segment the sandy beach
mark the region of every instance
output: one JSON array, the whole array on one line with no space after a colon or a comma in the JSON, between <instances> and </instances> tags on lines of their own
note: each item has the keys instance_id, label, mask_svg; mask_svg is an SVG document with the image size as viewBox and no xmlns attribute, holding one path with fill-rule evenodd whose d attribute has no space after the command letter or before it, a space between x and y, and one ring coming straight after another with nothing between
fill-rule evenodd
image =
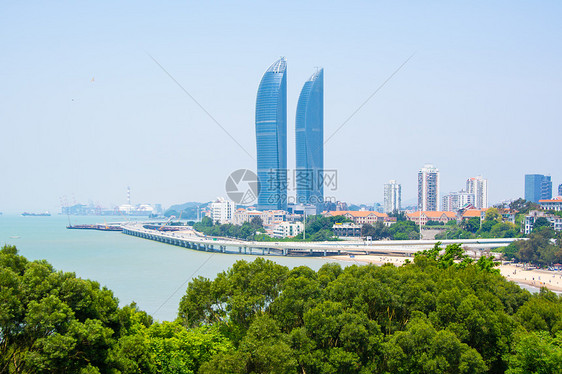
<instances>
[{"instance_id":1,"label":"sandy beach","mask_svg":"<svg viewBox=\"0 0 562 374\"><path fill-rule=\"evenodd\" d=\"M501 274L508 279L517 283L522 283L537 287L546 287L551 290L556 291L562 291L562 271L553 271L534 269L534 268L527 270L523 266L510 263L504 263L498 267ZM355 255L354 257L346 256L333 256L332 258L342 261L347 261L361 263L371 263L381 265L386 263L390 263L399 266L403 264L405 260L409 258L412 262L412 257L385 256L379 255Z\"/></svg>"}]
</instances>

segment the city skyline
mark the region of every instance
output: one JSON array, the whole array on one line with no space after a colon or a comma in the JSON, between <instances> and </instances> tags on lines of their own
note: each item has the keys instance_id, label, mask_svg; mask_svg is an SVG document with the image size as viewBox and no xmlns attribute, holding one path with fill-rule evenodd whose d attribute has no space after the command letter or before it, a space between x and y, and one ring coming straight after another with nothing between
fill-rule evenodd
<instances>
[{"instance_id":1,"label":"city skyline","mask_svg":"<svg viewBox=\"0 0 562 374\"><path fill-rule=\"evenodd\" d=\"M489 181L489 204L524 196L523 175L530 173L550 173L557 186L562 180L556 150L537 141L524 143L527 157L520 158L521 135L532 129L534 134L556 138L562 134L558 99L562 94L561 52L553 47L562 39L562 30L558 27L562 6L559 2L524 3L440 4L349 2L342 6L289 1L271 17L272 5L241 1L235 4L115 3L101 1L95 4L51 4L7 2L0 17L0 32L11 37L3 39L1 120L4 132L0 142L3 175L9 182L0 187L0 212L57 211L60 197L74 195L78 202L94 201L106 206L123 204L126 185L134 187L134 202L159 202L166 206L187 201L209 201L224 194L225 181L235 169L256 169L254 126L256 87L266 66L282 54L290 58L291 74L287 89L288 126L292 127L300 90L312 67L321 64L329 73L325 97L324 129L326 141L324 167L338 171L337 200L352 202L381 201L380 186L390 179L400 179L404 203L417 199L416 171L425 161L440 166L442 191L457 191L468 175L485 175ZM295 165L295 133L287 132L287 165ZM368 162L376 172L365 170Z\"/></svg>"}]
</instances>

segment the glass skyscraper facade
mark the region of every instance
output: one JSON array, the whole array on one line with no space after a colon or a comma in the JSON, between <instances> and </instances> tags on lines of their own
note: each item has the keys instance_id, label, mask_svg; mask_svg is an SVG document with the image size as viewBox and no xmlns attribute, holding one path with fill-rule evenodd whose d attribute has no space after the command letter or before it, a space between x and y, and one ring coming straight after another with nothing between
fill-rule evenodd
<instances>
[{"instance_id":1,"label":"glass skyscraper facade","mask_svg":"<svg viewBox=\"0 0 562 374\"><path fill-rule=\"evenodd\" d=\"M525 200L530 201L537 203L543 199L552 199L552 184L551 177L549 176L537 174L525 174Z\"/></svg>"},{"instance_id":2,"label":"glass skyscraper facade","mask_svg":"<svg viewBox=\"0 0 562 374\"><path fill-rule=\"evenodd\" d=\"M324 157L323 146L324 139L323 134L323 101L324 103L323 69L320 69L309 78L305 83L301 91L298 102L296 116L296 169L294 177L295 178L297 203L302 204L310 204L318 206L322 204L324 200L323 187L323 159Z\"/></svg>"},{"instance_id":3,"label":"glass skyscraper facade","mask_svg":"<svg viewBox=\"0 0 562 374\"><path fill-rule=\"evenodd\" d=\"M256 104L256 114L255 118L257 151L257 172L260 183L260 189L258 197L258 210L287 210L287 81L286 72L287 66L285 58L280 58L267 69L263 76L258 89Z\"/></svg>"}]
</instances>

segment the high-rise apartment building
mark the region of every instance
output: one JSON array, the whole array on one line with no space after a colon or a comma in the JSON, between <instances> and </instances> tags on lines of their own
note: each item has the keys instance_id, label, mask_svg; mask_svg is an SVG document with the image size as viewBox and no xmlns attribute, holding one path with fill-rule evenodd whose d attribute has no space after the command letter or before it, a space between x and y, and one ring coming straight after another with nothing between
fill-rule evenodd
<instances>
[{"instance_id":1,"label":"high-rise apartment building","mask_svg":"<svg viewBox=\"0 0 562 374\"><path fill-rule=\"evenodd\" d=\"M425 211L439 211L439 170L434 165L426 164L418 173L418 210Z\"/></svg>"},{"instance_id":2,"label":"high-rise apartment building","mask_svg":"<svg viewBox=\"0 0 562 374\"><path fill-rule=\"evenodd\" d=\"M460 190L462 191L457 192L453 192L447 195L443 196L441 210L445 211L456 212L462 208L470 205L475 206L475 195L469 192Z\"/></svg>"},{"instance_id":3,"label":"high-rise apartment building","mask_svg":"<svg viewBox=\"0 0 562 374\"><path fill-rule=\"evenodd\" d=\"M296 138L296 167L295 174L296 196L298 204L310 204L318 206L322 204L324 199L323 188L323 159L324 155L323 150L323 97L323 69L320 69L309 78L305 83L301 91L297 105L295 134Z\"/></svg>"},{"instance_id":4,"label":"high-rise apartment building","mask_svg":"<svg viewBox=\"0 0 562 374\"><path fill-rule=\"evenodd\" d=\"M285 58L280 58L267 69L262 78L257 92L255 122L256 128L257 158L257 171L260 187L257 206L259 210L287 210L287 79L286 75L287 65Z\"/></svg>"},{"instance_id":5,"label":"high-rise apartment building","mask_svg":"<svg viewBox=\"0 0 562 374\"><path fill-rule=\"evenodd\" d=\"M525 174L525 200L531 201L537 204L539 200L552 199L552 184L551 177L546 175L536 174Z\"/></svg>"},{"instance_id":6,"label":"high-rise apartment building","mask_svg":"<svg viewBox=\"0 0 562 374\"><path fill-rule=\"evenodd\" d=\"M488 208L488 189L487 180L481 176L476 176L478 177L469 178L466 183L466 191L474 195L474 204L475 208L482 209Z\"/></svg>"},{"instance_id":7,"label":"high-rise apartment building","mask_svg":"<svg viewBox=\"0 0 562 374\"><path fill-rule=\"evenodd\" d=\"M400 211L401 207L401 185L394 180L390 180L389 183L384 184L384 213L389 213L396 212Z\"/></svg>"}]
</instances>

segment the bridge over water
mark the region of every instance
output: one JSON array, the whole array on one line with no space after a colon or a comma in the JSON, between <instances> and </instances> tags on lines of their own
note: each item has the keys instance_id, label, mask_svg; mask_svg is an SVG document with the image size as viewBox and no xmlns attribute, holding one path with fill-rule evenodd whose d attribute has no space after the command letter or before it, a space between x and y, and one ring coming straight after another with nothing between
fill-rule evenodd
<instances>
[{"instance_id":1,"label":"bridge over water","mask_svg":"<svg viewBox=\"0 0 562 374\"><path fill-rule=\"evenodd\" d=\"M208 237L190 228L181 231L167 232L144 228L142 224L134 223L123 224L123 233L141 238L201 251L240 254L267 255L298 256L366 255L371 254L397 256L411 256L418 251L431 248L438 242L437 240L404 240L360 241L312 242L265 242L247 241L225 238ZM490 250L508 245L516 239L510 238L500 239L465 239L461 240L453 239L440 241L444 245L460 243L468 252L473 252L476 258L483 251Z\"/></svg>"}]
</instances>

